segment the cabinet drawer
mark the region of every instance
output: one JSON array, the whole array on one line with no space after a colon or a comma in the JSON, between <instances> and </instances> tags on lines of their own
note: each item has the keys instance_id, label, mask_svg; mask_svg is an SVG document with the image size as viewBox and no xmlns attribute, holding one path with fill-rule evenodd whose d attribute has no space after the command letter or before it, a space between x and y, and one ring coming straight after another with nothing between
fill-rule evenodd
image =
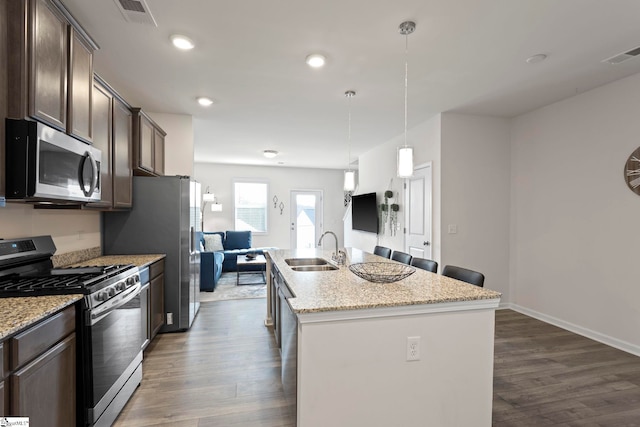
<instances>
[{"instance_id":1,"label":"cabinet drawer","mask_svg":"<svg viewBox=\"0 0 640 427\"><path fill-rule=\"evenodd\" d=\"M149 278L152 279L156 277L164 272L164 259L151 264L149 268Z\"/></svg>"},{"instance_id":2,"label":"cabinet drawer","mask_svg":"<svg viewBox=\"0 0 640 427\"><path fill-rule=\"evenodd\" d=\"M11 351L10 370L12 371L23 365L42 353L75 330L75 306L71 306L10 339L11 343L10 347Z\"/></svg>"}]
</instances>

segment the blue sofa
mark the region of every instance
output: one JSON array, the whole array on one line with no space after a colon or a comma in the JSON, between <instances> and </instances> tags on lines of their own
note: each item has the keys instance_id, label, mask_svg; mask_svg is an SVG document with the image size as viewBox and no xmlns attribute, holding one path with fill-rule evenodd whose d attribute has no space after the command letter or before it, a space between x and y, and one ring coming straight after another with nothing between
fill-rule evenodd
<instances>
[{"instance_id":1,"label":"blue sofa","mask_svg":"<svg viewBox=\"0 0 640 427\"><path fill-rule=\"evenodd\" d=\"M251 246L252 242L252 236L251 231L229 231L225 232L199 232L198 237L201 247L200 287L201 291L214 291L222 272L237 272L237 256L249 253L263 254L264 250L275 249L270 247L254 248ZM205 236L215 234L220 235L223 247L223 251L211 251L206 248L205 241ZM247 266L247 270L257 270L261 268L260 266Z\"/></svg>"}]
</instances>

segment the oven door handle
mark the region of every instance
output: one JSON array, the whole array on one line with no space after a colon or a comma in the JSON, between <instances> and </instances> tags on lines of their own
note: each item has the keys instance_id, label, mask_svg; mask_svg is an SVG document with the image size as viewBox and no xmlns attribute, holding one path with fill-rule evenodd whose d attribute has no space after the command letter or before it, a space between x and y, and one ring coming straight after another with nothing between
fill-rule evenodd
<instances>
[{"instance_id":1,"label":"oven door handle","mask_svg":"<svg viewBox=\"0 0 640 427\"><path fill-rule=\"evenodd\" d=\"M137 283L134 287L132 287L118 296L114 302L107 301L96 309L92 310L88 313L88 322L90 326L93 326L113 311L121 307L139 295L141 288L141 284Z\"/></svg>"}]
</instances>

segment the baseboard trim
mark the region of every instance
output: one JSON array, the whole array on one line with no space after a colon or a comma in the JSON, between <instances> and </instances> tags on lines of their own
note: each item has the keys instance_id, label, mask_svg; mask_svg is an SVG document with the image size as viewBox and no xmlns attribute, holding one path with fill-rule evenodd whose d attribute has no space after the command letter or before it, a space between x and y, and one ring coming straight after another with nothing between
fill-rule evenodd
<instances>
[{"instance_id":1,"label":"baseboard trim","mask_svg":"<svg viewBox=\"0 0 640 427\"><path fill-rule=\"evenodd\" d=\"M592 330L587 328L582 327L555 317L551 316L511 303L501 303L498 309L511 309L520 313L553 325L604 344L640 357L640 346L629 343Z\"/></svg>"}]
</instances>

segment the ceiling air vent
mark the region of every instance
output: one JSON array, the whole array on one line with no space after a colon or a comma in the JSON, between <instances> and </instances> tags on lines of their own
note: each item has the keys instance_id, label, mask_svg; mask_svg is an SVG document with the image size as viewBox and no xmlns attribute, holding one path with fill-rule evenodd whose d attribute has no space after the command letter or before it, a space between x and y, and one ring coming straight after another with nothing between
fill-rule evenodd
<instances>
[{"instance_id":1,"label":"ceiling air vent","mask_svg":"<svg viewBox=\"0 0 640 427\"><path fill-rule=\"evenodd\" d=\"M618 64L632 58L636 57L640 55L640 47L638 47L623 53L618 54L610 58L601 61L614 65Z\"/></svg>"},{"instance_id":2,"label":"ceiling air vent","mask_svg":"<svg viewBox=\"0 0 640 427\"><path fill-rule=\"evenodd\" d=\"M126 21L130 22L158 26L145 0L113 0L123 15Z\"/></svg>"}]
</instances>

